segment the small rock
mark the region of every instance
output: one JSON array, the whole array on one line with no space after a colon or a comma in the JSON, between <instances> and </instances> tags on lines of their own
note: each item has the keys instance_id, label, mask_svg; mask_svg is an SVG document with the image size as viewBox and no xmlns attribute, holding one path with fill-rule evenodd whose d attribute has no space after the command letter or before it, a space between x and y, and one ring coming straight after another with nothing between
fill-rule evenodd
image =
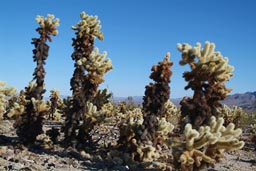
<instances>
[{"instance_id":1,"label":"small rock","mask_svg":"<svg viewBox=\"0 0 256 171\"><path fill-rule=\"evenodd\" d=\"M20 170L25 166L23 164L19 163L15 163L13 164L8 166L8 168L12 168L9 170Z\"/></svg>"},{"instance_id":2,"label":"small rock","mask_svg":"<svg viewBox=\"0 0 256 171\"><path fill-rule=\"evenodd\" d=\"M11 149L7 149L5 154L4 154L1 156L7 160L9 160L14 157L14 150Z\"/></svg>"},{"instance_id":3,"label":"small rock","mask_svg":"<svg viewBox=\"0 0 256 171\"><path fill-rule=\"evenodd\" d=\"M74 168L78 168L79 164L80 163L76 160L74 160L72 164L72 165Z\"/></svg>"},{"instance_id":4,"label":"small rock","mask_svg":"<svg viewBox=\"0 0 256 171\"><path fill-rule=\"evenodd\" d=\"M34 160L24 159L22 160L25 161L27 163L35 163L35 161Z\"/></svg>"}]
</instances>

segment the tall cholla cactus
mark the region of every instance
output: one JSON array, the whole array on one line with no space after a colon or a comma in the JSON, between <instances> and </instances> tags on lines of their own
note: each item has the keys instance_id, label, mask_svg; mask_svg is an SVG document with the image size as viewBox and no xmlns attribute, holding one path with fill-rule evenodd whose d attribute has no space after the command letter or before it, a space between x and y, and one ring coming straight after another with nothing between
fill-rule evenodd
<instances>
[{"instance_id":1,"label":"tall cholla cactus","mask_svg":"<svg viewBox=\"0 0 256 171\"><path fill-rule=\"evenodd\" d=\"M27 102L24 113L18 117L14 125L17 129L17 134L23 143L33 143L38 135L42 132L42 125L43 115L47 110L46 104L42 101L43 97L43 93L45 92L44 85L44 79L46 73L44 67L45 61L48 57L49 46L46 44L47 40L52 42L51 35L55 36L58 34L57 27L59 24L59 20L57 17L54 21L54 15L48 14L47 19L42 16L36 16L36 22L41 26L35 30L40 34L40 38L32 38L32 44L34 44L35 48L33 51L33 58L37 65L33 74L34 78L30 83L29 86L25 88L25 94Z\"/></svg>"},{"instance_id":2,"label":"tall cholla cactus","mask_svg":"<svg viewBox=\"0 0 256 171\"><path fill-rule=\"evenodd\" d=\"M44 80L46 72L45 71L44 67L45 61L48 57L49 46L46 43L47 40L52 41L51 36L50 38L51 35L55 36L59 33L56 27L59 26L59 20L57 17L54 21L54 15L48 14L47 19L42 16L37 16L36 18L36 22L41 26L35 30L40 34L40 38L33 38L32 40L32 44L34 44L35 48L33 51L34 56L33 57L34 61L38 64L37 65L33 74L34 78L32 79L35 80L37 85L32 96L38 100L40 100L44 97L42 97L43 93L45 93L44 86Z\"/></svg>"},{"instance_id":3,"label":"tall cholla cactus","mask_svg":"<svg viewBox=\"0 0 256 171\"><path fill-rule=\"evenodd\" d=\"M86 106L87 102L92 101L97 93L99 84L105 80L103 78L105 73L112 69L112 65L110 59L105 59L107 53L100 54L98 48L94 49L94 41L96 37L101 40L103 40L103 33L100 31L101 27L100 22L96 16L89 16L84 12L80 13L81 21L77 23L77 25L71 28L76 31L76 38L73 38L73 43L74 51L71 58L75 61L75 70L72 78L71 79L71 90L73 91L73 95L72 106L68 112L64 129L65 137L65 141L68 145L72 144L76 144L77 140L77 135L76 131L81 125L79 124L83 115L88 111ZM89 134L87 133L82 133L83 131L81 127L79 134Z\"/></svg>"},{"instance_id":4,"label":"tall cholla cactus","mask_svg":"<svg viewBox=\"0 0 256 171\"><path fill-rule=\"evenodd\" d=\"M1 81L0 82L0 119L3 119L3 115L7 112L7 108L9 104L8 103L8 97L14 96L16 92L16 89L13 87L6 87L6 83Z\"/></svg>"},{"instance_id":5,"label":"tall cholla cactus","mask_svg":"<svg viewBox=\"0 0 256 171\"><path fill-rule=\"evenodd\" d=\"M159 62L158 65L154 65L151 70L152 70L150 77L152 79L156 82L154 83L150 83L150 84L146 86L145 95L143 98L144 102L143 101L144 122L142 128L144 131L142 135L140 136L141 140L145 141L154 140L156 135L156 132L158 124L157 117L159 117L163 116L164 106L165 103L169 100L170 96L170 86L169 88L170 78L173 72L169 69L173 64L173 62L170 62L170 53L167 53L165 57L162 62Z\"/></svg>"},{"instance_id":6,"label":"tall cholla cactus","mask_svg":"<svg viewBox=\"0 0 256 171\"><path fill-rule=\"evenodd\" d=\"M201 44L197 43L195 47L193 47L188 44L178 44L178 49L182 54L182 60L180 61L180 65L184 65L189 64L191 71L184 72L183 76L188 83L185 89L191 88L194 92L193 98L184 97L181 103L181 111L183 116L188 116L190 121L194 127L198 127L201 125L206 123L208 118L213 115L217 115L217 110L222 104L218 102L224 99L231 90L225 87L224 83L230 79L233 75L232 72L234 69L234 67L228 64L228 58L224 58L220 52L215 52L215 43L205 42L204 48L201 48Z\"/></svg>"}]
</instances>

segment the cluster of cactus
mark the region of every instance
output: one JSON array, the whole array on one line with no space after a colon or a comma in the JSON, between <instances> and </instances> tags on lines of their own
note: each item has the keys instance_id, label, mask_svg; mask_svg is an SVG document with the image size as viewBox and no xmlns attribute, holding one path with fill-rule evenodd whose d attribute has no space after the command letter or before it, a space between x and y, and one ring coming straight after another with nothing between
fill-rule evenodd
<instances>
[{"instance_id":1,"label":"cluster of cactus","mask_svg":"<svg viewBox=\"0 0 256 171\"><path fill-rule=\"evenodd\" d=\"M13 87L7 87L5 82L0 81L0 119L4 119L3 118L6 113L8 113L8 108L10 109L9 103L8 99L9 99L13 96L15 95L16 91L17 90Z\"/></svg>"},{"instance_id":2,"label":"cluster of cactus","mask_svg":"<svg viewBox=\"0 0 256 171\"><path fill-rule=\"evenodd\" d=\"M189 83L185 89L191 88L194 92L193 98L184 98L181 103L181 115L189 118L190 123L185 126L186 146L178 142L176 145L170 136L174 128L171 120L176 117L179 123L180 117L179 111L169 100L170 90L168 86L170 81L171 71L167 69L173 64L168 61L169 55L167 55L163 62L152 68L153 72L150 77L154 79L157 83L146 86L142 113L134 116L128 116L125 122L120 125L120 137L118 142L121 148L125 153L129 153L132 160L142 162L145 167L155 165L155 167L166 170L173 168L182 168L182 170L189 170L198 169L205 166L212 165L220 160L218 159L224 156L223 152L243 148L244 142L238 140L238 136L242 133L241 129L235 129L235 124L228 122L224 125L224 119L220 117L216 122L215 116L222 116L220 110L222 106L219 101L224 99L231 90L226 88L223 83L232 76L231 72L234 68L227 64L227 58L223 58L220 52L214 52L215 45L211 43L207 42L205 48L201 50L199 42L195 49L186 44L177 46L182 53L183 60L179 63L183 65L189 63L193 71L184 73L184 77ZM155 161L161 161L161 156L165 156L162 151L162 147L169 149L174 151L172 155L165 158L165 160L171 160L173 165L165 165ZM239 116L242 111L238 108L234 108L232 112ZM202 126L209 122L207 118L213 116L210 121L210 126ZM176 152L174 146L180 147ZM198 132L191 127L198 128ZM199 61L194 60L197 56ZM176 126L179 124L176 121Z\"/></svg>"},{"instance_id":3,"label":"cluster of cactus","mask_svg":"<svg viewBox=\"0 0 256 171\"><path fill-rule=\"evenodd\" d=\"M125 153L130 154L130 160L142 163L143 166L148 168L157 166L158 168L165 169L170 166L163 165L159 162L152 164L152 162L158 160L163 156L159 155L162 153L161 149L162 147L167 148L167 141L169 138L169 133L171 133L174 127L171 123L166 120L165 115L169 115L167 113L168 109L166 108L169 105L166 105L169 99L170 91L169 82L170 84L170 77L172 74L170 67L174 64L170 60L170 53L167 53L163 61L152 67L152 72L150 76L156 83L151 83L146 87L144 99L143 106L142 110L137 110L140 108L135 108L131 113L127 112L127 116L124 122L120 124L120 136L118 142L119 148Z\"/></svg>"},{"instance_id":4,"label":"cluster of cactus","mask_svg":"<svg viewBox=\"0 0 256 171\"><path fill-rule=\"evenodd\" d=\"M48 111L48 107L43 99L43 94L45 93L44 84L44 80L46 73L44 67L45 61L48 57L49 46L46 44L47 40L52 42L51 35L56 36L58 33L57 28L59 25L59 18L54 19L54 15L49 14L46 19L42 16L37 16L36 19L37 22L40 26L35 30L40 34L40 38L32 38L32 44L36 47L33 51L33 58L37 65L35 69L33 74L34 78L25 89L24 93L25 97L25 104L22 104L24 109L22 114L20 114L15 123L14 126L17 130L17 134L22 143L32 143L36 140L36 136L42 133L42 123L44 114Z\"/></svg>"},{"instance_id":5,"label":"cluster of cactus","mask_svg":"<svg viewBox=\"0 0 256 171\"><path fill-rule=\"evenodd\" d=\"M138 130L133 130L135 134L135 138L138 143L144 142L153 141L156 146L156 142L154 142L157 139L157 132L159 124L158 121L162 116L163 118L164 105L169 99L170 89L169 85L170 81L170 77L172 73L170 69L170 68L173 64L170 60L170 53L167 53L167 54L163 61L158 63L158 65L153 66L151 70L152 70L150 77L152 79L156 82L155 84L151 83L147 86L146 87L143 105L143 118L140 119L140 120L135 121L140 123L134 125L133 122L134 118L132 117L128 119L128 128L129 126L136 127L131 129L136 129ZM129 139L123 144L127 144L125 146L131 142L129 141L135 141ZM122 131L123 127L122 129L121 127L121 133ZM121 142L124 140L120 140ZM130 122L131 125L129 125Z\"/></svg>"},{"instance_id":6,"label":"cluster of cactus","mask_svg":"<svg viewBox=\"0 0 256 171\"><path fill-rule=\"evenodd\" d=\"M185 89L191 88L194 92L193 97L191 98L184 97L181 102L181 113L183 117L188 117L188 121L192 123L193 127L198 128L202 125L207 123L207 118L210 118L212 116L217 116L217 112L219 107L221 107L221 103L219 101L224 99L231 90L225 87L224 83L230 79L233 75L232 72L234 68L228 64L228 58L224 58L220 52L215 52L215 43L205 42L204 48L201 48L201 44L197 43L195 47L193 47L188 44L177 44L178 49L182 54L182 60L180 61L180 65L184 65L189 64L191 71L184 72L183 76L188 83Z\"/></svg>"},{"instance_id":7,"label":"cluster of cactus","mask_svg":"<svg viewBox=\"0 0 256 171\"><path fill-rule=\"evenodd\" d=\"M237 126L239 126L242 120L242 118L246 117L248 115L241 107L235 106L234 106L231 108L224 104L220 109L219 107L219 112L218 116L221 117L223 117L225 122L224 121L224 125L228 125L229 123L233 123Z\"/></svg>"},{"instance_id":8,"label":"cluster of cactus","mask_svg":"<svg viewBox=\"0 0 256 171\"><path fill-rule=\"evenodd\" d=\"M98 86L104 81L103 77L108 71L112 69L112 64L110 59L106 59L107 52L99 53L98 47L94 49L94 41L96 37L101 40L103 40L103 33L100 31L101 27L100 22L96 16L89 16L84 12L80 13L81 21L77 23L77 25L71 28L76 31L76 38L73 38L73 43L74 51L71 58L75 61L75 70L72 78L71 79L71 90L73 91L73 95L70 108L66 116L65 127L64 126L65 141L67 145L74 145L83 144L90 140L91 136L88 131L93 128L93 122L88 124L92 127L84 130L85 123L88 123L87 121L82 124L79 123L84 121L84 117L88 119L88 117L92 120L91 116L94 112L89 111L88 104L92 103L95 101L99 108L103 106L94 98L100 95L98 91Z\"/></svg>"},{"instance_id":9,"label":"cluster of cactus","mask_svg":"<svg viewBox=\"0 0 256 171\"><path fill-rule=\"evenodd\" d=\"M128 103L122 102L116 105L109 101L112 94L108 93L107 89L99 90L99 86L104 80L104 75L113 68L111 60L106 58L107 52L99 53L98 48L94 48L95 39L103 40L100 22L97 17L88 15L84 12L80 13L81 20L72 29L76 31L76 37L72 39L74 50L72 57L75 63L73 76L70 81L72 97L62 100L57 90L52 90L49 102L43 101L45 73L44 65L48 55L49 47L45 42L52 41L51 35L55 36L58 32L56 28L59 24L59 19L54 19L54 15L48 15L47 19L39 15L36 19L40 26L36 31L40 34L40 38L31 40L35 47L33 59L38 64L33 74L34 78L25 89L20 92L8 113L9 116L17 116L14 126L21 142L25 144L40 141L42 147L49 149L58 141L59 130L55 128L50 129L43 135L43 120L48 112L50 120L57 113L63 113L65 120L63 128L64 136L63 145L72 146L82 151L80 156L91 156L83 151L87 146L93 147L95 128L105 130L108 135L112 132L119 131L115 138L115 142L103 144L111 149L105 155L107 160L119 165L128 164L134 171L137 167L156 168L163 170L197 170L207 166L211 166L224 156L225 151L241 149L245 143L237 138L242 134L242 129L235 129L239 119L243 114L242 110L236 107L232 109L222 105L219 101L224 99L231 90L225 87L224 83L232 77L233 66L228 65L228 58L223 58L220 52L215 52L215 45L209 42L205 42L205 47L201 49L200 42L194 47L187 44L178 44L178 50L182 52L181 65L190 64L191 72L185 72L183 76L188 83L185 89L191 89L195 92L192 98L185 97L181 102L181 112L170 100L170 89L169 84L172 73L170 69L173 64L170 60L169 52L162 61L152 67L150 77L155 82L145 86L142 108L137 107L129 96ZM0 81L0 118L7 112L8 98L16 93L15 89L7 87ZM171 133L178 128L183 129L184 125L184 136L180 135L177 142ZM189 120L188 124L180 125L181 116ZM117 123L105 127L102 122L113 122L113 118ZM97 143L102 139L98 136Z\"/></svg>"}]
</instances>

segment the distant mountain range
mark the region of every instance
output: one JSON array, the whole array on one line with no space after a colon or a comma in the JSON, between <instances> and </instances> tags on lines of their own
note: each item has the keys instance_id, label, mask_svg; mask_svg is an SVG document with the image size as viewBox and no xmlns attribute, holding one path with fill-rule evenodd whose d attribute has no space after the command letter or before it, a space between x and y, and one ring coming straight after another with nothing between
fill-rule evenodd
<instances>
[{"instance_id":1,"label":"distant mountain range","mask_svg":"<svg viewBox=\"0 0 256 171\"><path fill-rule=\"evenodd\" d=\"M238 106L242 108L248 112L256 112L256 91L253 92L239 93L231 95L228 95L226 99L222 101L221 102L231 107L234 106ZM138 105L143 103L143 96L131 96L134 103ZM114 97L113 100L116 103L124 101L128 101L128 97ZM182 99L183 98L171 98L171 100L175 105L179 107L180 106L179 104ZM62 98L67 98L68 96L61 95ZM47 97L46 99L48 99Z\"/></svg>"},{"instance_id":2,"label":"distant mountain range","mask_svg":"<svg viewBox=\"0 0 256 171\"><path fill-rule=\"evenodd\" d=\"M226 99L221 102L231 107L234 106L238 106L242 108L248 112L256 112L256 91L254 92L248 92L240 94L240 93L238 94L228 95ZM143 96L132 96L132 98L135 104L142 104L143 100ZM128 101L128 97L114 97L114 102ZM179 104L182 98L174 98L170 100L176 105L179 106Z\"/></svg>"},{"instance_id":3,"label":"distant mountain range","mask_svg":"<svg viewBox=\"0 0 256 171\"><path fill-rule=\"evenodd\" d=\"M238 106L249 112L256 112L256 91L252 92L248 92L241 94L240 93L238 94L229 95L226 99L222 101L225 104L229 106Z\"/></svg>"}]
</instances>

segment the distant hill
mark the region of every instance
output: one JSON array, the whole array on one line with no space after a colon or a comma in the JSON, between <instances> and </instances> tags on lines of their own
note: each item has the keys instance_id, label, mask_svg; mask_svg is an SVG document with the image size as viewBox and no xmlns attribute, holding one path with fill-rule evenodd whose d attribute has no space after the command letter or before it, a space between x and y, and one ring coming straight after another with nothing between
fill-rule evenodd
<instances>
[{"instance_id":1,"label":"distant hill","mask_svg":"<svg viewBox=\"0 0 256 171\"><path fill-rule=\"evenodd\" d=\"M256 112L256 91L254 92L249 92L238 94L228 95L226 99L221 102L231 107L234 106L238 106L249 112ZM143 100L143 96L132 96L133 100L135 103L136 104L142 104ZM127 101L128 99L128 97L114 97L114 102L117 103L123 101ZM179 104L182 98L174 98L170 100L177 106L181 106Z\"/></svg>"},{"instance_id":2,"label":"distant hill","mask_svg":"<svg viewBox=\"0 0 256 171\"><path fill-rule=\"evenodd\" d=\"M236 106L238 106L249 112L256 112L256 91L252 92L248 92L241 94L236 94L230 95L224 100L221 102L231 107L235 105Z\"/></svg>"}]
</instances>

